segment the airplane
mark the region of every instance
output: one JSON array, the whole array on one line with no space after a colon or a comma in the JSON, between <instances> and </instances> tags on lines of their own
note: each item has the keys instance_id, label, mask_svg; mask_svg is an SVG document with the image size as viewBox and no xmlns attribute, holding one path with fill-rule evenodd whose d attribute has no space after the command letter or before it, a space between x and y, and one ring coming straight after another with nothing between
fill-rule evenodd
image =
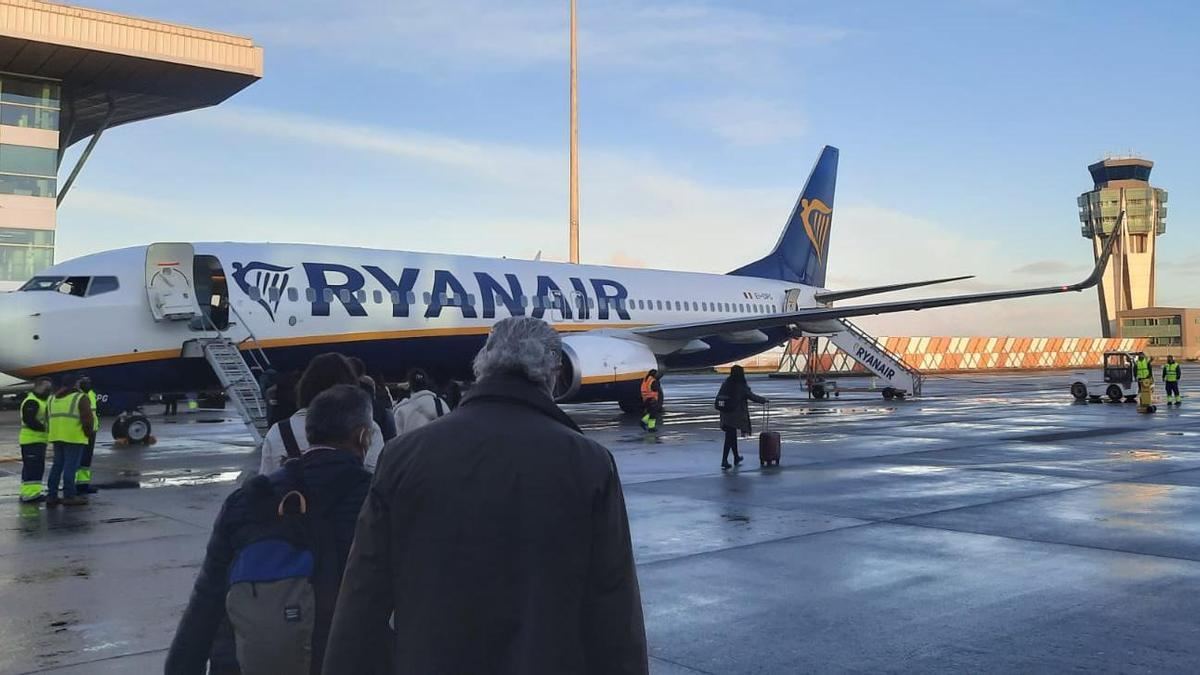
<instances>
[{"instance_id":1,"label":"airplane","mask_svg":"<svg viewBox=\"0 0 1200 675\"><path fill-rule=\"evenodd\" d=\"M767 255L723 275L319 245L259 243L161 243L90 254L52 266L12 293L0 294L0 371L25 379L86 371L108 399L141 402L147 393L205 391L219 386L212 368L203 358L189 358L185 344L199 337L225 336L238 345L247 360L263 354L276 371L300 370L315 355L332 350L360 358L389 381L400 381L413 368L422 368L438 379L471 379L471 362L494 323L508 316L534 316L550 322L563 336L563 369L554 393L559 402L615 401L628 411L638 406L639 384L649 370L706 368L757 355L799 335L840 331L838 319L1079 291L1097 285L1118 237L1111 236L1089 277L1069 285L848 305L840 301L967 278L954 277L846 290L825 289L839 150L824 146L774 248Z\"/></svg>"}]
</instances>

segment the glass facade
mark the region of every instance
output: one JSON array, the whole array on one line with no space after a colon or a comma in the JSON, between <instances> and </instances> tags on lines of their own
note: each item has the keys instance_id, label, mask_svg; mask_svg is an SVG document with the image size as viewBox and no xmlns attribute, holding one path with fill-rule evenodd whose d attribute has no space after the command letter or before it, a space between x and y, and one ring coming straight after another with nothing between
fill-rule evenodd
<instances>
[{"instance_id":1,"label":"glass facade","mask_svg":"<svg viewBox=\"0 0 1200 675\"><path fill-rule=\"evenodd\" d=\"M57 196L57 147L38 147L11 143L14 138L46 138L27 135L0 133L5 142L0 144L0 195L53 199ZM55 82L0 74L0 126L43 130L57 133L60 123L60 86ZM0 283L25 281L54 263L54 231L41 229L20 229L20 222L14 227L0 228Z\"/></svg>"},{"instance_id":2,"label":"glass facade","mask_svg":"<svg viewBox=\"0 0 1200 675\"><path fill-rule=\"evenodd\" d=\"M33 276L38 272L52 265L54 252L54 232L47 230L32 230L8 228L0 228L0 281L23 281Z\"/></svg>"}]
</instances>

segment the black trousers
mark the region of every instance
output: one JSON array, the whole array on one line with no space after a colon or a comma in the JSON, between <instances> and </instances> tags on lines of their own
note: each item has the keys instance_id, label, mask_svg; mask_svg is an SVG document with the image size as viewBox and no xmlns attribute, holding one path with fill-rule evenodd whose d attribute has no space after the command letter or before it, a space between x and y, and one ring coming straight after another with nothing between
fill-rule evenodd
<instances>
[{"instance_id":1,"label":"black trousers","mask_svg":"<svg viewBox=\"0 0 1200 675\"><path fill-rule=\"evenodd\" d=\"M22 482L40 482L44 479L47 448L47 443L20 444L22 463Z\"/></svg>"},{"instance_id":2,"label":"black trousers","mask_svg":"<svg viewBox=\"0 0 1200 675\"><path fill-rule=\"evenodd\" d=\"M83 453L80 465L80 468L89 468L92 466L95 444L95 436L93 435L89 440Z\"/></svg>"},{"instance_id":3,"label":"black trousers","mask_svg":"<svg viewBox=\"0 0 1200 675\"><path fill-rule=\"evenodd\" d=\"M724 444L722 456L722 465L728 464L728 458L731 450L736 461L741 458L738 449L738 429L731 427L723 427L725 434Z\"/></svg>"},{"instance_id":4,"label":"black trousers","mask_svg":"<svg viewBox=\"0 0 1200 675\"><path fill-rule=\"evenodd\" d=\"M1169 381L1165 383L1165 390L1167 396L1180 396L1179 389L1179 381Z\"/></svg>"}]
</instances>

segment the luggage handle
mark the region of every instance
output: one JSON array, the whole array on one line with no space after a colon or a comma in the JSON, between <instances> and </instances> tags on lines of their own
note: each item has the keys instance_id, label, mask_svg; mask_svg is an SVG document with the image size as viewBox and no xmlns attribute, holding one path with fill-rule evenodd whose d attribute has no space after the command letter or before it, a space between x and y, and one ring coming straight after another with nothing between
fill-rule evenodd
<instances>
[{"instance_id":1,"label":"luggage handle","mask_svg":"<svg viewBox=\"0 0 1200 675\"><path fill-rule=\"evenodd\" d=\"M764 403L763 416L763 429L764 433L769 431L770 409L770 401L768 400Z\"/></svg>"}]
</instances>

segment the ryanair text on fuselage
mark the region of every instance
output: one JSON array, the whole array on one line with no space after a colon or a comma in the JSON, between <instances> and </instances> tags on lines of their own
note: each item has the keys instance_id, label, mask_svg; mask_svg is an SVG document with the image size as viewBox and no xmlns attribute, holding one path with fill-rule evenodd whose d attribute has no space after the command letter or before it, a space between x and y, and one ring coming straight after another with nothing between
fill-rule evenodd
<instances>
[{"instance_id":1,"label":"ryanair text on fuselage","mask_svg":"<svg viewBox=\"0 0 1200 675\"><path fill-rule=\"evenodd\" d=\"M307 298L311 305L311 316L329 316L333 302L339 302L350 317L368 316L360 295L367 283L368 276L382 287L394 318L409 317L420 293L424 299L424 318L438 318L447 310L459 312L464 319L496 318L498 310L512 316L542 317L553 311L552 318L630 321L627 302L629 294L624 285L612 279L569 277L563 285L547 275L537 275L531 286L525 287L516 274L504 274L501 280L486 272L473 272L466 283L454 272L444 269L431 269L432 280L418 290L417 285L421 277L430 278L421 269L409 267L393 272L374 265L351 266L335 263L305 262L301 264L308 282ZM468 283L474 292L468 291Z\"/></svg>"}]
</instances>

